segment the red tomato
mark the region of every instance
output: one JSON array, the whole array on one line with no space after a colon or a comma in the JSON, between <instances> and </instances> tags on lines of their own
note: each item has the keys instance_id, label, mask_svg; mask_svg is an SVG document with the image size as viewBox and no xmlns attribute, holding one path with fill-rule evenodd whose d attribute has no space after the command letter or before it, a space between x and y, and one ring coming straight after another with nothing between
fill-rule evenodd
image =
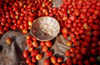
<instances>
[{"instance_id":1,"label":"red tomato","mask_svg":"<svg viewBox=\"0 0 100 65\"><path fill-rule=\"evenodd\" d=\"M97 55L97 50L95 49L91 49L91 54L95 56Z\"/></svg>"},{"instance_id":2,"label":"red tomato","mask_svg":"<svg viewBox=\"0 0 100 65\"><path fill-rule=\"evenodd\" d=\"M32 44L32 40L31 39L27 39L26 42L28 46L31 46Z\"/></svg>"},{"instance_id":3,"label":"red tomato","mask_svg":"<svg viewBox=\"0 0 100 65\"><path fill-rule=\"evenodd\" d=\"M72 65L72 59L70 58L69 57L66 61L66 62L68 65Z\"/></svg>"},{"instance_id":4,"label":"red tomato","mask_svg":"<svg viewBox=\"0 0 100 65\"><path fill-rule=\"evenodd\" d=\"M76 54L80 53L80 50L79 49L75 49L74 53Z\"/></svg>"},{"instance_id":5,"label":"red tomato","mask_svg":"<svg viewBox=\"0 0 100 65\"><path fill-rule=\"evenodd\" d=\"M72 59L73 63L73 64L77 64L78 62L76 58L74 58Z\"/></svg>"},{"instance_id":6,"label":"red tomato","mask_svg":"<svg viewBox=\"0 0 100 65\"><path fill-rule=\"evenodd\" d=\"M34 50L31 52L31 56L35 56L40 53L39 52L38 50Z\"/></svg>"},{"instance_id":7,"label":"red tomato","mask_svg":"<svg viewBox=\"0 0 100 65\"><path fill-rule=\"evenodd\" d=\"M41 41L40 44L41 46L45 46L45 42L43 41Z\"/></svg>"},{"instance_id":8,"label":"red tomato","mask_svg":"<svg viewBox=\"0 0 100 65\"><path fill-rule=\"evenodd\" d=\"M43 52L47 52L48 51L48 47L47 46L43 46L42 49Z\"/></svg>"},{"instance_id":9,"label":"red tomato","mask_svg":"<svg viewBox=\"0 0 100 65\"><path fill-rule=\"evenodd\" d=\"M85 65L91 65L91 63L87 58L84 62Z\"/></svg>"},{"instance_id":10,"label":"red tomato","mask_svg":"<svg viewBox=\"0 0 100 65\"><path fill-rule=\"evenodd\" d=\"M63 58L62 57L58 57L57 60L58 63L62 63L63 62Z\"/></svg>"},{"instance_id":11,"label":"red tomato","mask_svg":"<svg viewBox=\"0 0 100 65\"><path fill-rule=\"evenodd\" d=\"M87 55L88 51L88 49L84 47L82 49L81 47L81 52L83 55Z\"/></svg>"},{"instance_id":12,"label":"red tomato","mask_svg":"<svg viewBox=\"0 0 100 65\"><path fill-rule=\"evenodd\" d=\"M43 62L44 65L50 65L50 60L49 59L45 59Z\"/></svg>"},{"instance_id":13,"label":"red tomato","mask_svg":"<svg viewBox=\"0 0 100 65\"><path fill-rule=\"evenodd\" d=\"M31 58L27 58L26 61L26 63L29 63L27 64L31 63Z\"/></svg>"},{"instance_id":14,"label":"red tomato","mask_svg":"<svg viewBox=\"0 0 100 65\"><path fill-rule=\"evenodd\" d=\"M84 61L79 60L78 63L78 65L84 65L83 62Z\"/></svg>"},{"instance_id":15,"label":"red tomato","mask_svg":"<svg viewBox=\"0 0 100 65\"><path fill-rule=\"evenodd\" d=\"M29 65L36 65L33 63L29 63Z\"/></svg>"},{"instance_id":16,"label":"red tomato","mask_svg":"<svg viewBox=\"0 0 100 65\"><path fill-rule=\"evenodd\" d=\"M63 36L65 39L69 36L67 34L63 34Z\"/></svg>"},{"instance_id":17,"label":"red tomato","mask_svg":"<svg viewBox=\"0 0 100 65\"><path fill-rule=\"evenodd\" d=\"M63 28L62 31L63 34L68 34L68 29L67 28Z\"/></svg>"},{"instance_id":18,"label":"red tomato","mask_svg":"<svg viewBox=\"0 0 100 65\"><path fill-rule=\"evenodd\" d=\"M76 20L76 16L74 15L70 15L69 18L70 19L73 21L75 21Z\"/></svg>"},{"instance_id":19,"label":"red tomato","mask_svg":"<svg viewBox=\"0 0 100 65\"><path fill-rule=\"evenodd\" d=\"M79 60L83 60L84 58L84 56L80 53L79 52L76 56L76 59Z\"/></svg>"},{"instance_id":20,"label":"red tomato","mask_svg":"<svg viewBox=\"0 0 100 65\"><path fill-rule=\"evenodd\" d=\"M31 52L35 49L34 48L33 46L29 46L28 51Z\"/></svg>"},{"instance_id":21,"label":"red tomato","mask_svg":"<svg viewBox=\"0 0 100 65\"><path fill-rule=\"evenodd\" d=\"M74 46L80 46L80 42L79 41L75 41L77 42L74 42Z\"/></svg>"},{"instance_id":22,"label":"red tomato","mask_svg":"<svg viewBox=\"0 0 100 65\"><path fill-rule=\"evenodd\" d=\"M65 54L68 58L71 54L71 52L70 51L66 51Z\"/></svg>"},{"instance_id":23,"label":"red tomato","mask_svg":"<svg viewBox=\"0 0 100 65\"><path fill-rule=\"evenodd\" d=\"M85 41L89 42L93 41L92 40L90 36L86 36L85 39Z\"/></svg>"},{"instance_id":24,"label":"red tomato","mask_svg":"<svg viewBox=\"0 0 100 65\"><path fill-rule=\"evenodd\" d=\"M90 62L93 63L97 63L97 59L94 57L89 57Z\"/></svg>"},{"instance_id":25,"label":"red tomato","mask_svg":"<svg viewBox=\"0 0 100 65\"><path fill-rule=\"evenodd\" d=\"M69 50L70 52L74 52L75 50L74 46L73 48L72 46Z\"/></svg>"},{"instance_id":26,"label":"red tomato","mask_svg":"<svg viewBox=\"0 0 100 65\"><path fill-rule=\"evenodd\" d=\"M24 58L28 58L29 56L29 52L30 51L27 50L23 51L23 56Z\"/></svg>"},{"instance_id":27,"label":"red tomato","mask_svg":"<svg viewBox=\"0 0 100 65\"><path fill-rule=\"evenodd\" d=\"M57 63L57 58L54 56L53 56L50 58L52 63L55 64Z\"/></svg>"},{"instance_id":28,"label":"red tomato","mask_svg":"<svg viewBox=\"0 0 100 65\"><path fill-rule=\"evenodd\" d=\"M47 51L46 54L48 57L52 56L53 54L53 52L51 51Z\"/></svg>"},{"instance_id":29,"label":"red tomato","mask_svg":"<svg viewBox=\"0 0 100 65\"><path fill-rule=\"evenodd\" d=\"M33 63L37 61L36 57L34 56L33 55L32 60Z\"/></svg>"},{"instance_id":30,"label":"red tomato","mask_svg":"<svg viewBox=\"0 0 100 65\"><path fill-rule=\"evenodd\" d=\"M52 42L50 41L46 41L45 45L46 43L46 46L51 47L52 47Z\"/></svg>"},{"instance_id":31,"label":"red tomato","mask_svg":"<svg viewBox=\"0 0 100 65\"><path fill-rule=\"evenodd\" d=\"M91 44L89 42L85 41L84 40L83 44L86 48L87 47Z\"/></svg>"}]
</instances>

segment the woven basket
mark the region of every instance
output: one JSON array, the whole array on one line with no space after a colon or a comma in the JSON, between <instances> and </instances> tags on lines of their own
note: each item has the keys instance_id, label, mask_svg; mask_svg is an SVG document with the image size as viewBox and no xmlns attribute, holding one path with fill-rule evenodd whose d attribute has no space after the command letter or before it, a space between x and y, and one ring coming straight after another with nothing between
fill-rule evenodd
<instances>
[{"instance_id":1,"label":"woven basket","mask_svg":"<svg viewBox=\"0 0 100 65\"><path fill-rule=\"evenodd\" d=\"M31 27L31 30L30 31L32 35L33 36L38 40L43 41L47 41L51 40L55 37L57 36L60 31L60 27L58 21L55 19L51 17L41 17L37 19L33 22L33 23Z\"/></svg>"}]
</instances>

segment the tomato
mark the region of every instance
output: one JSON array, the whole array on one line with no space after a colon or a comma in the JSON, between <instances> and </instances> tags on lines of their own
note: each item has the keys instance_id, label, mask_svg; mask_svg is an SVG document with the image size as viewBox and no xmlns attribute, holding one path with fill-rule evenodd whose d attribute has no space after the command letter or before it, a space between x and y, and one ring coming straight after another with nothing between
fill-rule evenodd
<instances>
[{"instance_id":1,"label":"tomato","mask_svg":"<svg viewBox=\"0 0 100 65\"><path fill-rule=\"evenodd\" d=\"M96 37L92 37L92 41L94 42L98 42L99 41L98 37L94 36Z\"/></svg>"},{"instance_id":2,"label":"tomato","mask_svg":"<svg viewBox=\"0 0 100 65\"><path fill-rule=\"evenodd\" d=\"M33 63L29 63L29 65L36 65Z\"/></svg>"},{"instance_id":3,"label":"tomato","mask_svg":"<svg viewBox=\"0 0 100 65\"><path fill-rule=\"evenodd\" d=\"M76 59L79 60L83 60L84 58L84 57L81 53L77 53L79 54L76 54Z\"/></svg>"},{"instance_id":4,"label":"tomato","mask_svg":"<svg viewBox=\"0 0 100 65\"><path fill-rule=\"evenodd\" d=\"M32 60L33 63L37 61L36 57L34 56L33 55Z\"/></svg>"},{"instance_id":5,"label":"tomato","mask_svg":"<svg viewBox=\"0 0 100 65\"><path fill-rule=\"evenodd\" d=\"M69 50L70 52L74 52L75 50L74 46L73 48L72 46Z\"/></svg>"},{"instance_id":6,"label":"tomato","mask_svg":"<svg viewBox=\"0 0 100 65\"><path fill-rule=\"evenodd\" d=\"M51 51L47 51L46 54L48 57L52 56L53 54L53 52Z\"/></svg>"},{"instance_id":7,"label":"tomato","mask_svg":"<svg viewBox=\"0 0 100 65\"><path fill-rule=\"evenodd\" d=\"M68 18L67 23L72 23L72 21L73 20L69 19Z\"/></svg>"},{"instance_id":8,"label":"tomato","mask_svg":"<svg viewBox=\"0 0 100 65\"><path fill-rule=\"evenodd\" d=\"M43 62L44 65L50 65L50 60L49 59L45 59Z\"/></svg>"},{"instance_id":9,"label":"tomato","mask_svg":"<svg viewBox=\"0 0 100 65\"><path fill-rule=\"evenodd\" d=\"M26 42L28 46L31 46L32 44L32 40L31 39L27 39Z\"/></svg>"},{"instance_id":10,"label":"tomato","mask_svg":"<svg viewBox=\"0 0 100 65\"><path fill-rule=\"evenodd\" d=\"M58 63L62 63L63 62L63 58L62 57L58 57L57 60Z\"/></svg>"},{"instance_id":11,"label":"tomato","mask_svg":"<svg viewBox=\"0 0 100 65\"><path fill-rule=\"evenodd\" d=\"M75 9L74 12L76 16L79 16L80 12L79 9Z\"/></svg>"},{"instance_id":12,"label":"tomato","mask_svg":"<svg viewBox=\"0 0 100 65\"><path fill-rule=\"evenodd\" d=\"M71 52L70 51L66 51L65 54L68 58L71 54Z\"/></svg>"},{"instance_id":13,"label":"tomato","mask_svg":"<svg viewBox=\"0 0 100 65\"><path fill-rule=\"evenodd\" d=\"M98 41L98 46L100 46L100 41Z\"/></svg>"},{"instance_id":14,"label":"tomato","mask_svg":"<svg viewBox=\"0 0 100 65\"><path fill-rule=\"evenodd\" d=\"M72 38L71 40L73 43L76 42L76 38Z\"/></svg>"},{"instance_id":15,"label":"tomato","mask_svg":"<svg viewBox=\"0 0 100 65\"><path fill-rule=\"evenodd\" d=\"M83 34L85 31L86 30L80 29L79 32L79 34Z\"/></svg>"},{"instance_id":16,"label":"tomato","mask_svg":"<svg viewBox=\"0 0 100 65\"><path fill-rule=\"evenodd\" d=\"M74 42L74 46L80 46L80 42L79 41L75 41L77 42Z\"/></svg>"},{"instance_id":17,"label":"tomato","mask_svg":"<svg viewBox=\"0 0 100 65\"><path fill-rule=\"evenodd\" d=\"M65 39L69 36L67 34L63 34L63 36Z\"/></svg>"},{"instance_id":18,"label":"tomato","mask_svg":"<svg viewBox=\"0 0 100 65\"><path fill-rule=\"evenodd\" d=\"M33 42L34 41L36 41L38 40L34 37L32 37Z\"/></svg>"},{"instance_id":19,"label":"tomato","mask_svg":"<svg viewBox=\"0 0 100 65\"><path fill-rule=\"evenodd\" d=\"M93 25L93 29L97 31L98 30L100 30L99 25Z\"/></svg>"},{"instance_id":20,"label":"tomato","mask_svg":"<svg viewBox=\"0 0 100 65\"><path fill-rule=\"evenodd\" d=\"M67 34L68 34L68 29L67 28L63 28L62 31L62 33Z\"/></svg>"},{"instance_id":21,"label":"tomato","mask_svg":"<svg viewBox=\"0 0 100 65\"><path fill-rule=\"evenodd\" d=\"M23 52L23 56L24 58L28 58L29 56L29 51L28 50L24 50Z\"/></svg>"},{"instance_id":22,"label":"tomato","mask_svg":"<svg viewBox=\"0 0 100 65\"><path fill-rule=\"evenodd\" d=\"M71 57L75 57L76 56L75 53L71 53Z\"/></svg>"},{"instance_id":23,"label":"tomato","mask_svg":"<svg viewBox=\"0 0 100 65\"><path fill-rule=\"evenodd\" d=\"M81 52L83 55L87 55L88 51L88 49L84 47L82 49L81 47Z\"/></svg>"},{"instance_id":24,"label":"tomato","mask_svg":"<svg viewBox=\"0 0 100 65\"><path fill-rule=\"evenodd\" d=\"M97 55L97 50L95 49L91 49L91 54L95 56Z\"/></svg>"},{"instance_id":25,"label":"tomato","mask_svg":"<svg viewBox=\"0 0 100 65\"><path fill-rule=\"evenodd\" d=\"M48 47L47 46L43 46L42 49L43 52L47 52L48 51Z\"/></svg>"},{"instance_id":26,"label":"tomato","mask_svg":"<svg viewBox=\"0 0 100 65\"><path fill-rule=\"evenodd\" d=\"M97 43L93 43L92 42L91 47L95 48L99 45Z\"/></svg>"},{"instance_id":27,"label":"tomato","mask_svg":"<svg viewBox=\"0 0 100 65\"><path fill-rule=\"evenodd\" d=\"M26 63L29 63L27 64L31 63L31 58L27 58L26 61Z\"/></svg>"},{"instance_id":28,"label":"tomato","mask_svg":"<svg viewBox=\"0 0 100 65\"><path fill-rule=\"evenodd\" d=\"M91 65L91 63L87 58L84 62L85 65Z\"/></svg>"},{"instance_id":29,"label":"tomato","mask_svg":"<svg viewBox=\"0 0 100 65\"><path fill-rule=\"evenodd\" d=\"M83 62L84 61L79 60L78 63L78 65L84 65Z\"/></svg>"},{"instance_id":30,"label":"tomato","mask_svg":"<svg viewBox=\"0 0 100 65\"><path fill-rule=\"evenodd\" d=\"M34 46L29 46L28 51L31 52L34 50Z\"/></svg>"},{"instance_id":31,"label":"tomato","mask_svg":"<svg viewBox=\"0 0 100 65\"><path fill-rule=\"evenodd\" d=\"M39 52L38 50L34 50L31 52L31 56L35 56L40 53Z\"/></svg>"},{"instance_id":32,"label":"tomato","mask_svg":"<svg viewBox=\"0 0 100 65\"><path fill-rule=\"evenodd\" d=\"M53 45L51 41L46 41L45 45L46 43L46 46L51 47L53 46L51 45Z\"/></svg>"},{"instance_id":33,"label":"tomato","mask_svg":"<svg viewBox=\"0 0 100 65\"><path fill-rule=\"evenodd\" d=\"M94 57L89 57L90 62L93 63L97 63L97 59Z\"/></svg>"},{"instance_id":34,"label":"tomato","mask_svg":"<svg viewBox=\"0 0 100 65\"><path fill-rule=\"evenodd\" d=\"M78 62L76 58L74 58L72 59L73 63L73 64L77 64Z\"/></svg>"},{"instance_id":35,"label":"tomato","mask_svg":"<svg viewBox=\"0 0 100 65\"><path fill-rule=\"evenodd\" d=\"M76 20L76 16L74 15L70 15L69 18L70 19L73 21L75 21Z\"/></svg>"},{"instance_id":36,"label":"tomato","mask_svg":"<svg viewBox=\"0 0 100 65\"><path fill-rule=\"evenodd\" d=\"M56 64L57 62L57 58L54 56L53 55L50 59L53 64Z\"/></svg>"},{"instance_id":37,"label":"tomato","mask_svg":"<svg viewBox=\"0 0 100 65\"><path fill-rule=\"evenodd\" d=\"M66 62L68 65L72 65L72 59L70 58L69 57L66 61Z\"/></svg>"},{"instance_id":38,"label":"tomato","mask_svg":"<svg viewBox=\"0 0 100 65\"><path fill-rule=\"evenodd\" d=\"M87 47L91 44L89 42L85 41L84 40L83 44L86 48Z\"/></svg>"},{"instance_id":39,"label":"tomato","mask_svg":"<svg viewBox=\"0 0 100 65\"><path fill-rule=\"evenodd\" d=\"M66 63L62 63L61 65L68 65Z\"/></svg>"},{"instance_id":40,"label":"tomato","mask_svg":"<svg viewBox=\"0 0 100 65\"><path fill-rule=\"evenodd\" d=\"M43 41L41 41L40 44L41 46L45 46L45 42Z\"/></svg>"},{"instance_id":41,"label":"tomato","mask_svg":"<svg viewBox=\"0 0 100 65\"><path fill-rule=\"evenodd\" d=\"M71 42L70 40L66 42L67 47L68 46L72 46L72 40Z\"/></svg>"},{"instance_id":42,"label":"tomato","mask_svg":"<svg viewBox=\"0 0 100 65\"><path fill-rule=\"evenodd\" d=\"M90 40L92 40L90 36L86 36L85 39L85 41L90 42L92 41Z\"/></svg>"},{"instance_id":43,"label":"tomato","mask_svg":"<svg viewBox=\"0 0 100 65\"><path fill-rule=\"evenodd\" d=\"M32 44L35 48L39 47L39 43L37 41L33 41Z\"/></svg>"}]
</instances>

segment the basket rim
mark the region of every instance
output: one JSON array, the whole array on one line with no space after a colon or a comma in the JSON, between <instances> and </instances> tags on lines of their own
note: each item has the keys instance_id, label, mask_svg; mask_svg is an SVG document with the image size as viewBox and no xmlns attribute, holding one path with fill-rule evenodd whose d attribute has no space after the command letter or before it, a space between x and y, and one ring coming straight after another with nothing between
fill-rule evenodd
<instances>
[{"instance_id":1,"label":"basket rim","mask_svg":"<svg viewBox=\"0 0 100 65\"><path fill-rule=\"evenodd\" d=\"M56 19L52 17L46 16L42 17L40 17L34 20L31 26L30 32L32 36L36 38L37 40L42 41L49 41L53 39L59 34L60 30L60 25ZM33 34L32 35L32 30L33 26L38 19L40 18L44 18L47 17L55 19L56 24L57 22L58 27L58 31L57 31L55 36L53 36L49 39L45 40L42 40L38 38Z\"/></svg>"}]
</instances>

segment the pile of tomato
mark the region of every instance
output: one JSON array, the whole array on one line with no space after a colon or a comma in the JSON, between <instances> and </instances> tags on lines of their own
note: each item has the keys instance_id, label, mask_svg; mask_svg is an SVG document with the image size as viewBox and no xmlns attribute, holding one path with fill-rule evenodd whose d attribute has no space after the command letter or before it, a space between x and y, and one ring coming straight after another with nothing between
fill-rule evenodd
<instances>
[{"instance_id":1,"label":"pile of tomato","mask_svg":"<svg viewBox=\"0 0 100 65\"><path fill-rule=\"evenodd\" d=\"M60 8L52 7L52 0L0 0L0 37L7 31L11 30L15 30L19 29L23 32L22 33L26 34L28 33L30 29L32 24L36 18L45 16L49 16L55 18L60 24L60 31L62 35L65 39L69 36L70 36L71 40L70 40L65 44L68 46L72 46L73 43L74 47L70 47L70 49L68 50L66 50L65 54L68 58L69 57L66 61L66 63L60 63L56 60L58 59L54 57L53 61L49 59L44 60L44 65L50 65L51 63L51 62L55 65L75 65L79 64L77 65L98 65L98 64L100 61L100 24L100 0L61 0L65 3L60 4ZM27 36L27 38L26 42L30 49L28 50L24 50L26 51L22 53L24 54L26 53L27 55L23 57L28 58L27 64L28 63L30 63L29 65L36 65L33 63L37 61L35 60L39 60L42 59L43 56L40 52L39 54L39 50L34 49L40 46L38 45L41 45L42 49L42 51L46 53L52 46L53 43L50 41L45 41L47 42L41 41L37 41L34 37L30 36ZM53 53L52 51L48 52L52 55L49 56L47 52L47 56L50 57L54 54ZM31 59L29 56L31 52ZM34 52L36 52L35 56L34 53ZM32 63L32 59L33 57L33 61ZM31 63L30 62L31 60Z\"/></svg>"}]
</instances>

